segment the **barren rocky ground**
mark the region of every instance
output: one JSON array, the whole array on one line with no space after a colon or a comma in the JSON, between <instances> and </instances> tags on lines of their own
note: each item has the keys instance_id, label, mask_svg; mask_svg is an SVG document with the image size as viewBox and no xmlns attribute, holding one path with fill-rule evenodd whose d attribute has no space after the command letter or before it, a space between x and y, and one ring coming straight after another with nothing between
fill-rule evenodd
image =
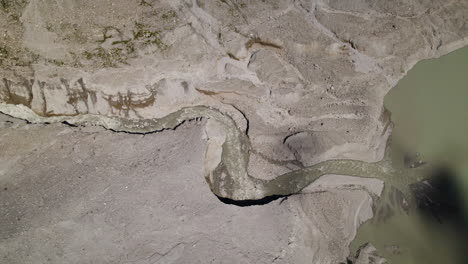
<instances>
[{"instance_id":1,"label":"barren rocky ground","mask_svg":"<svg viewBox=\"0 0 468 264\"><path fill-rule=\"evenodd\" d=\"M211 193L203 176L203 154L206 144L202 125L192 122L175 130L141 136L107 131L99 128L75 128L64 125L30 125L2 115L1 124L1 172L0 211L1 215L0 254L3 263L214 263L306 263L313 260L334 263L347 257L347 246L355 234L355 227L371 216L372 195L379 194L383 186L382 181L339 176L329 176L316 182L300 195L258 206L241 207L223 203Z\"/></svg>"},{"instance_id":2,"label":"barren rocky ground","mask_svg":"<svg viewBox=\"0 0 468 264\"><path fill-rule=\"evenodd\" d=\"M444 1L415 0L409 1L324 0L310 1L205 1L101 0L97 1L1 0L0 5L0 111L30 123L2 116L0 166L0 256L8 263L210 263L340 263L350 254L348 247L359 225L373 215L372 203L382 193L383 181L358 174L356 169L342 175L306 174L330 160L353 160L372 163L382 160L391 127L388 114L383 107L383 97L418 60L443 55L468 43L468 2L462 0ZM224 203L214 195L234 200L259 199L271 194L295 194L266 204L243 207ZM290 181L290 175L304 175L305 181Z\"/></svg>"}]
</instances>

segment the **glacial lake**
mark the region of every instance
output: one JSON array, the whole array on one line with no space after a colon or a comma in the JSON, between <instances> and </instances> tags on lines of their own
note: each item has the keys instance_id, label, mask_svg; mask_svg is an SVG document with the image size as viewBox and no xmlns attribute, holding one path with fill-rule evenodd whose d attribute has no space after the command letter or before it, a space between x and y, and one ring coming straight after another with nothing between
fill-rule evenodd
<instances>
[{"instance_id":1,"label":"glacial lake","mask_svg":"<svg viewBox=\"0 0 468 264\"><path fill-rule=\"evenodd\" d=\"M375 217L361 226L356 237L351 246L351 252L355 252L364 243L369 242L377 248L379 254L393 264L435 264L443 263L460 264L467 263L468 253L468 46L436 59L424 60L416 64L408 73L385 97L384 105L391 113L391 119L394 124L391 147L394 159L401 161L405 159L415 161L417 166L433 166L434 170L426 176L428 180L411 187L417 199L414 206L406 208L396 201L398 191L386 189L383 196L378 202L375 209Z\"/></svg>"}]
</instances>

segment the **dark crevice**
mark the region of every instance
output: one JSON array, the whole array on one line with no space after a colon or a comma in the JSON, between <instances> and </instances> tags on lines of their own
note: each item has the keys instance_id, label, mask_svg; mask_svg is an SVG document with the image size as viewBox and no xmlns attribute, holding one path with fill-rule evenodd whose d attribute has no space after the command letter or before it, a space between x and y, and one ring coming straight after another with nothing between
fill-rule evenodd
<instances>
[{"instance_id":1,"label":"dark crevice","mask_svg":"<svg viewBox=\"0 0 468 264\"><path fill-rule=\"evenodd\" d=\"M241 207L256 206L265 205L271 202L281 198L286 198L291 195L271 195L273 196L268 196L261 199L253 200L235 200L227 198L225 198L217 196L218 199L222 202L226 204L235 205ZM284 200L280 201L283 202Z\"/></svg>"},{"instance_id":2,"label":"dark crevice","mask_svg":"<svg viewBox=\"0 0 468 264\"><path fill-rule=\"evenodd\" d=\"M186 121L190 121L189 122L194 120L196 119L191 119L189 120L184 120L175 126L171 128L164 128L157 130L145 132L133 132L129 131L117 130L109 128L104 128L113 132L118 133L130 134L139 135L143 135L159 133L161 132L171 130L169 131L174 131L179 127L185 123Z\"/></svg>"},{"instance_id":3,"label":"dark crevice","mask_svg":"<svg viewBox=\"0 0 468 264\"><path fill-rule=\"evenodd\" d=\"M230 104L231 106L241 113L244 118L246 121L246 126L245 133L248 137L250 122L249 124L249 119L247 117L245 113L236 106L232 104Z\"/></svg>"},{"instance_id":4,"label":"dark crevice","mask_svg":"<svg viewBox=\"0 0 468 264\"><path fill-rule=\"evenodd\" d=\"M203 119L203 117L196 117L198 118L194 118L182 121L173 127L162 128L162 129L145 132L137 132L118 130L110 128L100 125L96 125L96 127L100 127L104 129L105 130L110 131L114 133L120 133L138 135L143 135L159 133L165 131L174 131L187 122L198 121L204 120ZM85 127L85 125L75 124L70 122L66 120L60 122L61 124L76 128L81 127ZM35 124L27 119L19 118L6 113L0 112L0 114L10 117L15 119L24 121L27 124ZM54 123L46 122L44 122L39 124L50 125Z\"/></svg>"},{"instance_id":5,"label":"dark crevice","mask_svg":"<svg viewBox=\"0 0 468 264\"><path fill-rule=\"evenodd\" d=\"M256 58L256 53L257 55L258 51L254 51L250 56L249 61L247 65L247 68L249 68L251 64L252 63L254 62Z\"/></svg>"},{"instance_id":6,"label":"dark crevice","mask_svg":"<svg viewBox=\"0 0 468 264\"><path fill-rule=\"evenodd\" d=\"M286 144L286 141L291 137L297 135L301 133L305 132L307 131L299 131L295 132L286 136L283 140L283 144Z\"/></svg>"},{"instance_id":7,"label":"dark crevice","mask_svg":"<svg viewBox=\"0 0 468 264\"><path fill-rule=\"evenodd\" d=\"M71 123L67 121L63 121L62 124L72 127L78 127L78 125Z\"/></svg>"}]
</instances>

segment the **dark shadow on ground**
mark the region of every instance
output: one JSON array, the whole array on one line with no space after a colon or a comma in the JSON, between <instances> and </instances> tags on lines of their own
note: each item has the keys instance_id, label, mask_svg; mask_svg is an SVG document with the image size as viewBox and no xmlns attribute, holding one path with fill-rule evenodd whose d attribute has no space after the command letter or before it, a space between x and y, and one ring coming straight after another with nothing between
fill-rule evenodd
<instances>
[{"instance_id":1,"label":"dark shadow on ground","mask_svg":"<svg viewBox=\"0 0 468 264\"><path fill-rule=\"evenodd\" d=\"M242 207L251 206L264 205L276 200L282 198L286 199L289 196L281 195L274 195L272 196L264 197L264 198L256 200L234 200L217 196L218 199L222 202L226 204L229 204L238 206Z\"/></svg>"},{"instance_id":2,"label":"dark shadow on ground","mask_svg":"<svg viewBox=\"0 0 468 264\"><path fill-rule=\"evenodd\" d=\"M457 176L450 168L442 167L433 171L431 175L425 181L410 185L411 190L415 196L417 204L417 210L430 221L436 224L443 225L449 231L447 235L452 237L459 247L456 250L465 261L459 264L465 264L468 259L468 220L464 211L466 205L457 183Z\"/></svg>"}]
</instances>

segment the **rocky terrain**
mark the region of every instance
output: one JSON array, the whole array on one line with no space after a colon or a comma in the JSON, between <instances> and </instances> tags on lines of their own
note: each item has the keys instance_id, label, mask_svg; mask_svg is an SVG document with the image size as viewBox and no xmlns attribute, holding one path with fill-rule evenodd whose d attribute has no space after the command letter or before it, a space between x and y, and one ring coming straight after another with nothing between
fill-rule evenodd
<instances>
[{"instance_id":1,"label":"rocky terrain","mask_svg":"<svg viewBox=\"0 0 468 264\"><path fill-rule=\"evenodd\" d=\"M142 136L112 132L97 128L75 128L64 125L32 125L3 116L0 123L1 167L0 212L1 216L0 243L0 256L3 263L215 263L307 263L311 261L335 263L346 258L348 253L347 246L355 235L356 227L372 216L372 197L379 195L383 187L382 181L341 176L325 176L310 186L300 195L274 201L265 205L242 207L223 203L211 193L203 176L203 153L206 146L206 138L202 124L191 122L175 130Z\"/></svg>"},{"instance_id":2,"label":"rocky terrain","mask_svg":"<svg viewBox=\"0 0 468 264\"><path fill-rule=\"evenodd\" d=\"M383 185L382 180L346 177L351 174L323 176L298 194L263 205L239 207L222 203L215 195L233 200L258 199L275 194L287 194L281 177L330 160L349 159L366 162L376 162L382 159L391 128L388 114L383 107L383 97L418 60L443 55L468 43L468 2L462 0L446 1L344 1L336 0L304 1L156 1L148 0L80 1L1 0L0 5L0 103L0 111L33 123L64 122L77 125L101 125L114 131L141 132L163 132L137 135L87 127L74 128L63 125L27 124L2 116L0 165L1 225L0 255L9 263L96 263L182 263L191 262L208 263L337 263L345 260L349 253L348 246L360 224L372 216L372 199L380 195ZM317 178L294 186L293 194ZM263 188L276 179L282 184Z\"/></svg>"}]
</instances>

